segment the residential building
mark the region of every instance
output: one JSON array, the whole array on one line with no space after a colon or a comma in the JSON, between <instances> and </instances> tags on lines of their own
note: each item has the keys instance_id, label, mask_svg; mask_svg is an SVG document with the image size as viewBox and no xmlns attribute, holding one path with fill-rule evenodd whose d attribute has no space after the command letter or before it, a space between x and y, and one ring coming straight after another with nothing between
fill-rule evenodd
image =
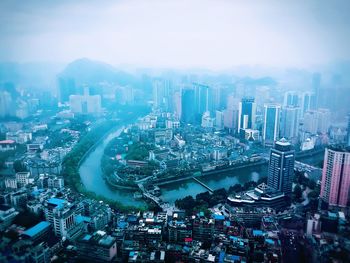
<instances>
[{"instance_id":1,"label":"residential building","mask_svg":"<svg viewBox=\"0 0 350 263\"><path fill-rule=\"evenodd\" d=\"M288 106L282 109L281 117L280 136L289 139L295 138L298 136L299 124L299 112L300 108L293 106Z\"/></svg>"},{"instance_id":2,"label":"residential building","mask_svg":"<svg viewBox=\"0 0 350 263\"><path fill-rule=\"evenodd\" d=\"M90 262L110 262L116 258L117 254L117 249L116 240L113 236L108 235L103 231L96 231L93 235L87 234L83 234L77 239L76 244L79 259L86 260Z\"/></svg>"},{"instance_id":3,"label":"residential building","mask_svg":"<svg viewBox=\"0 0 350 263\"><path fill-rule=\"evenodd\" d=\"M347 207L349 202L350 178L350 152L348 148L334 147L330 147L326 149L323 167L321 187L321 191L320 196L322 200L330 206L339 207Z\"/></svg>"}]
</instances>

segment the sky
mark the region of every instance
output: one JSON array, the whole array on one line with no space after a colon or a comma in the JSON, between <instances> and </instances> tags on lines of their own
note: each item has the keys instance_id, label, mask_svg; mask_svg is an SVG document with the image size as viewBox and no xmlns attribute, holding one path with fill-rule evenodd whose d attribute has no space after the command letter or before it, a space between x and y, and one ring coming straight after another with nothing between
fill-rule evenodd
<instances>
[{"instance_id":1,"label":"sky","mask_svg":"<svg viewBox=\"0 0 350 263\"><path fill-rule=\"evenodd\" d=\"M224 69L239 65L263 65L277 67L293 66L305 68L314 65L350 59L350 1L346 0L229 0L165 0L71 1L0 0L0 61L29 62L43 61L54 62L69 62L82 57L103 61L115 65L131 65L141 67L155 67Z\"/></svg>"}]
</instances>

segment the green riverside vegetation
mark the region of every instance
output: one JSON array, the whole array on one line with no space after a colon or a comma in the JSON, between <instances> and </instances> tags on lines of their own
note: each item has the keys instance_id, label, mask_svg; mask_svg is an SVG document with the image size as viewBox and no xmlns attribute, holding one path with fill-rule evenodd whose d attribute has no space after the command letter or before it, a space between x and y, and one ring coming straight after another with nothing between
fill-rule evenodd
<instances>
[{"instance_id":1,"label":"green riverside vegetation","mask_svg":"<svg viewBox=\"0 0 350 263\"><path fill-rule=\"evenodd\" d=\"M136 207L126 206L120 203L119 201L110 199L100 196L93 192L87 190L82 183L79 172L79 168L81 163L90 152L96 146L98 142L104 139L105 135L108 135L112 129L114 129L121 123L123 123L135 120L137 116L141 116L147 112L147 108L140 108L135 111L124 116L124 118L118 121L114 120L107 120L103 121L98 125L92 128L87 134L82 137L72 150L71 152L66 155L63 161L62 166L62 174L64 177L66 184L71 187L72 190L83 194L88 198L100 200L105 202L122 212L125 212L139 210L144 210L146 207Z\"/></svg>"}]
</instances>

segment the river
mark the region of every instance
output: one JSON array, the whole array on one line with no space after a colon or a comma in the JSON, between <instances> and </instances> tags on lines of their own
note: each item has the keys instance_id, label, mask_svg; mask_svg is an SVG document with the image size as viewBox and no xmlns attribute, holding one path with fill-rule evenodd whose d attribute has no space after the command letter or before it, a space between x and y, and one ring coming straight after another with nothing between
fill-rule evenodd
<instances>
[{"instance_id":1,"label":"river","mask_svg":"<svg viewBox=\"0 0 350 263\"><path fill-rule=\"evenodd\" d=\"M113 189L108 186L102 177L102 171L100 165L101 159L105 148L110 141L121 133L122 129L119 129L106 137L101 144L97 146L83 162L79 170L82 182L88 191L92 191L99 195L118 201L125 205L140 206L144 205L144 201L135 200L133 197L133 192L123 190ZM256 181L260 178L267 175L267 165L261 165L263 166L239 169L217 175L210 175L199 179L213 189L223 188L227 189L231 186L238 183L243 184L252 180ZM177 199L190 195L194 196L199 193L207 191L203 186L191 179L185 181L168 184L161 187L161 199L172 204ZM317 156L306 158L305 161L310 164L316 164L323 158L323 154L318 154Z\"/></svg>"},{"instance_id":2,"label":"river","mask_svg":"<svg viewBox=\"0 0 350 263\"><path fill-rule=\"evenodd\" d=\"M111 188L105 181L102 176L101 163L101 159L105 148L110 141L121 133L122 129L120 128L107 136L87 157L80 166L79 171L81 178L82 182L87 190L94 192L98 195L103 196L110 199L118 201L124 205L137 206L143 206L145 203L142 201L135 200L133 197L133 192L121 190L116 190Z\"/></svg>"}]
</instances>

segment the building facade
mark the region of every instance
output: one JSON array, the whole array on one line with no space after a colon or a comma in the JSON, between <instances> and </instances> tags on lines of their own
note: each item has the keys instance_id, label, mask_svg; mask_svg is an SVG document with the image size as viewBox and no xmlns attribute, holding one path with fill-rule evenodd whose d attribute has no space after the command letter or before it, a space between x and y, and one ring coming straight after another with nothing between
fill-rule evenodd
<instances>
[{"instance_id":1,"label":"building facade","mask_svg":"<svg viewBox=\"0 0 350 263\"><path fill-rule=\"evenodd\" d=\"M256 105L254 101L254 98L250 98L246 97L247 98L242 98L241 102L239 103L239 107L238 126L238 131L239 133L241 129L254 129L255 124L256 110Z\"/></svg>"},{"instance_id":2,"label":"building facade","mask_svg":"<svg viewBox=\"0 0 350 263\"><path fill-rule=\"evenodd\" d=\"M265 104L264 107L264 117L263 140L265 145L273 145L273 144L278 138L279 134L279 130L280 116L281 106L278 104Z\"/></svg>"},{"instance_id":3,"label":"building facade","mask_svg":"<svg viewBox=\"0 0 350 263\"><path fill-rule=\"evenodd\" d=\"M275 190L283 193L287 196L291 196L292 192L292 187L294 172L295 151L292 149L291 144L284 138L276 142L275 147L271 150L270 154L270 158L268 170L268 186Z\"/></svg>"},{"instance_id":4,"label":"building facade","mask_svg":"<svg viewBox=\"0 0 350 263\"><path fill-rule=\"evenodd\" d=\"M350 153L349 149L341 148L327 148L325 154L322 176L321 191L320 196L322 200L331 206L344 207L348 207L350 184Z\"/></svg>"}]
</instances>

